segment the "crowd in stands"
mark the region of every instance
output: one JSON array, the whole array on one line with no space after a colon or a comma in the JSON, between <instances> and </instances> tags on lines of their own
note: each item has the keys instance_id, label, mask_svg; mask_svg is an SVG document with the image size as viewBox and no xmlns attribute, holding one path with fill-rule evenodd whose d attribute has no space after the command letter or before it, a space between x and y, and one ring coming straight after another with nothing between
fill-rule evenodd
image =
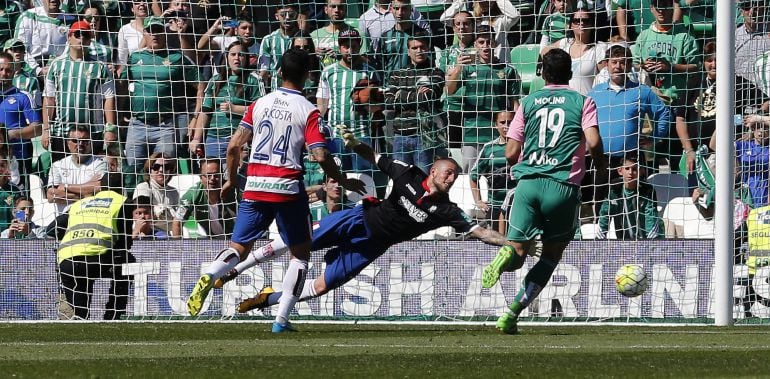
<instances>
[{"instance_id":1,"label":"crowd in stands","mask_svg":"<svg viewBox=\"0 0 770 379\"><path fill-rule=\"evenodd\" d=\"M655 193L676 185L671 180L661 186L647 181L655 175L681 176L693 209L706 209L703 198L710 195L698 174L714 149L708 145L716 129L715 0L535 0L374 0L369 4L339 0L201 1L177 0L25 0L1 2L0 32L0 238L33 238L41 234L32 220L36 210L50 220L75 201L98 192L104 174L122 173L125 194L143 204L134 213L134 237L163 239L190 236L226 237L231 234L238 198L221 199L219 190L225 181L243 179L224 177L227 146L248 105L281 85L277 71L282 53L293 48L309 50L314 57L304 95L319 108L329 134L330 148L346 172L367 175L373 180L377 197L386 196L387 178L344 146L335 125L345 124L359 140L386 154L427 171L436 157L454 157L468 176L462 199L470 205L465 209L505 232L507 207L516 183L505 160L505 132L522 98L544 86L536 71L538 57L550 49L564 49L573 58L571 88L594 99L605 153L610 163L609 182L594 174L585 176L580 223L594 226L596 238L642 239L672 237L661 218L668 198ZM764 0L737 1L735 126L738 168L737 187L746 186L746 207L767 206L770 151L765 113L769 109L770 31ZM315 219L353 205L342 188L307 157L305 183ZM258 146L244 146L241 160L259 152ZM543 120L543 127L557 128L559 120Z\"/></svg>"}]
</instances>

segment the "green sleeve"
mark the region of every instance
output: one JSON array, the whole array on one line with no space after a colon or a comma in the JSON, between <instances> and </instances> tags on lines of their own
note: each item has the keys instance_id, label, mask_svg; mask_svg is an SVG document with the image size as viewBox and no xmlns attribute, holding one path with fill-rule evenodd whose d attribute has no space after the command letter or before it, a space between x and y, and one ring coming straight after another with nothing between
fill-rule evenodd
<instances>
[{"instance_id":1,"label":"green sleeve","mask_svg":"<svg viewBox=\"0 0 770 379\"><path fill-rule=\"evenodd\" d=\"M700 64L700 56L702 55L698 47L695 39L691 35L687 34L683 42L683 47L682 52L684 61L688 64Z\"/></svg>"},{"instance_id":2,"label":"green sleeve","mask_svg":"<svg viewBox=\"0 0 770 379\"><path fill-rule=\"evenodd\" d=\"M488 150L486 144L479 153L475 163L470 170L469 175L470 179L474 181L478 181L480 176L485 173L489 172L489 167Z\"/></svg>"},{"instance_id":3,"label":"green sleeve","mask_svg":"<svg viewBox=\"0 0 770 379\"><path fill-rule=\"evenodd\" d=\"M202 105L202 109L207 112L213 111L214 107L215 97L213 92L216 86L216 82L218 79L218 75L214 75L209 81L207 85L205 90L204 99Z\"/></svg>"},{"instance_id":4,"label":"green sleeve","mask_svg":"<svg viewBox=\"0 0 770 379\"><path fill-rule=\"evenodd\" d=\"M182 221L186 221L190 217L194 210L195 200L200 189L202 185L198 184L191 188L184 194L180 200L180 207L184 212L179 212L182 217Z\"/></svg>"},{"instance_id":5,"label":"green sleeve","mask_svg":"<svg viewBox=\"0 0 770 379\"><path fill-rule=\"evenodd\" d=\"M662 228L662 224L657 211L657 201L652 197L651 199L645 199L643 209L639 210L643 212L645 225L644 226L645 237L651 239L663 238Z\"/></svg>"}]
</instances>

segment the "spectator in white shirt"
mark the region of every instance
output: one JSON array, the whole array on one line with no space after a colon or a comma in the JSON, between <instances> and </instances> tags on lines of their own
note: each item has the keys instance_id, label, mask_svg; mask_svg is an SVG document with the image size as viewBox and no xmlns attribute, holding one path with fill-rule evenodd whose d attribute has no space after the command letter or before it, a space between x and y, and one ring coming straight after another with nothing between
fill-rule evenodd
<instances>
[{"instance_id":1,"label":"spectator in white shirt","mask_svg":"<svg viewBox=\"0 0 770 379\"><path fill-rule=\"evenodd\" d=\"M92 150L93 141L88 126L78 125L70 129L66 143L69 155L53 163L49 175L47 194L48 202L57 204L57 215L63 212L67 206L83 198L94 195L101 190L100 182L107 169L106 163L100 158L93 155Z\"/></svg>"}]
</instances>

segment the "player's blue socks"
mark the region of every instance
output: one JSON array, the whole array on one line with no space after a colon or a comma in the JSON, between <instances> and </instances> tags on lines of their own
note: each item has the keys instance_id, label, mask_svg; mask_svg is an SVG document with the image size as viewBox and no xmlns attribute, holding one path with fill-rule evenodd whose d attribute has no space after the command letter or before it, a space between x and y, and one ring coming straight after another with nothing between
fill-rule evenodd
<instances>
[{"instance_id":1,"label":"player's blue socks","mask_svg":"<svg viewBox=\"0 0 770 379\"><path fill-rule=\"evenodd\" d=\"M512 303L509 307L513 314L517 316L538 296L550 279L556 267L557 263L545 258L541 258L526 275L522 287L517 294Z\"/></svg>"}]
</instances>

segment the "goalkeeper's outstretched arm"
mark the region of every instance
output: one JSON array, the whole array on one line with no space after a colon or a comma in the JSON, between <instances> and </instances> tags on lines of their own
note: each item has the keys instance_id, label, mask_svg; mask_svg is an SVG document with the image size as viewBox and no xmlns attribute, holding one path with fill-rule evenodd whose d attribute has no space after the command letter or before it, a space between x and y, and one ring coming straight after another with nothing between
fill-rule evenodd
<instances>
[{"instance_id":1,"label":"goalkeeper's outstretched arm","mask_svg":"<svg viewBox=\"0 0 770 379\"><path fill-rule=\"evenodd\" d=\"M338 129L343 141L345 147L352 150L360 156L368 161L376 166L376 155L372 148L368 145L358 140L351 131L349 131L345 125L337 125L336 128Z\"/></svg>"}]
</instances>

